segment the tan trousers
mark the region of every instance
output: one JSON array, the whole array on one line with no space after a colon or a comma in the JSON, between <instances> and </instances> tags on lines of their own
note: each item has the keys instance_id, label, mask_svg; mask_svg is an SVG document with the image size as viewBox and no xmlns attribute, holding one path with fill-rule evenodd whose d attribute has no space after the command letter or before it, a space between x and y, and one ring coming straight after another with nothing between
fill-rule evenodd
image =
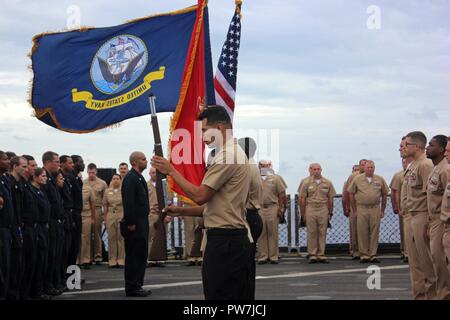
<instances>
[{"instance_id":1,"label":"tan trousers","mask_svg":"<svg viewBox=\"0 0 450 320\"><path fill-rule=\"evenodd\" d=\"M432 261L430 247L430 243L424 239L424 229L427 223L428 217L428 213L426 212L419 213L411 214L410 222L413 236L413 246L412 250L416 250L416 252L418 259L414 262L419 264L420 269L423 273L424 288L423 292L427 300L436 299L436 284L437 280L435 274ZM411 257L411 251L409 246L408 251Z\"/></svg>"},{"instance_id":2,"label":"tan trousers","mask_svg":"<svg viewBox=\"0 0 450 320\"><path fill-rule=\"evenodd\" d=\"M264 261L268 260L273 261L278 261L279 252L278 241L278 227L279 221L277 216L278 206L277 204L269 206L268 208L263 208L259 211L263 222L263 227L262 232L259 238L257 243L258 249L258 261Z\"/></svg>"},{"instance_id":3,"label":"tan trousers","mask_svg":"<svg viewBox=\"0 0 450 320\"><path fill-rule=\"evenodd\" d=\"M408 254L408 261L409 265L411 282L413 298L416 300L426 300L425 291L425 277L423 272L420 266L420 257L416 247L414 243L414 239L412 225L412 218L409 214L403 217L403 221L405 233L405 242Z\"/></svg>"},{"instance_id":4,"label":"tan trousers","mask_svg":"<svg viewBox=\"0 0 450 320\"><path fill-rule=\"evenodd\" d=\"M359 257L360 255L358 245L357 224L357 215L352 212L352 209L349 216L350 242L350 252L353 257Z\"/></svg>"},{"instance_id":5,"label":"tan trousers","mask_svg":"<svg viewBox=\"0 0 450 320\"><path fill-rule=\"evenodd\" d=\"M89 211L89 215L82 216L82 232L81 239L80 258L79 260L81 264L88 264L92 262L91 244L92 240L91 241L92 231L92 219Z\"/></svg>"},{"instance_id":6,"label":"tan trousers","mask_svg":"<svg viewBox=\"0 0 450 320\"><path fill-rule=\"evenodd\" d=\"M153 236L155 232L155 229L154 224L158 221L159 217L159 215L155 214L150 214L148 215L149 227L148 247L148 257L149 257L151 252L152 242ZM166 238L168 234L168 224L164 223Z\"/></svg>"},{"instance_id":7,"label":"tan trousers","mask_svg":"<svg viewBox=\"0 0 450 320\"><path fill-rule=\"evenodd\" d=\"M408 255L405 242L405 233L404 220L403 216L398 215L399 220L399 224L400 240L400 250L402 255L406 257L408 257Z\"/></svg>"},{"instance_id":8,"label":"tan trousers","mask_svg":"<svg viewBox=\"0 0 450 320\"><path fill-rule=\"evenodd\" d=\"M446 223L448 224L445 224L445 229L443 237L443 245L446 257L446 259L449 275L450 273L450 224Z\"/></svg>"},{"instance_id":9,"label":"tan trousers","mask_svg":"<svg viewBox=\"0 0 450 320\"><path fill-rule=\"evenodd\" d=\"M321 208L317 208L308 206L306 208L306 216L307 238L307 244L309 259L312 260L322 260L326 259L325 254L326 236L327 232L328 220L328 208L325 206Z\"/></svg>"},{"instance_id":10,"label":"tan trousers","mask_svg":"<svg viewBox=\"0 0 450 320\"><path fill-rule=\"evenodd\" d=\"M102 208L100 207L96 207L95 214L96 221L93 229L94 235L94 261L96 262L100 262L103 260L102 253L102 243L101 236L103 219Z\"/></svg>"},{"instance_id":11,"label":"tan trousers","mask_svg":"<svg viewBox=\"0 0 450 320\"><path fill-rule=\"evenodd\" d=\"M120 232L120 227L119 222L123 217L123 213L116 213L110 212L108 215L106 226L108 234L108 254L109 266L121 265L124 266L125 262L124 240Z\"/></svg>"},{"instance_id":12,"label":"tan trousers","mask_svg":"<svg viewBox=\"0 0 450 320\"><path fill-rule=\"evenodd\" d=\"M379 205L373 208L361 206L357 206L357 213L358 216L357 221L357 226L358 246L361 259L372 259L376 258L377 253L379 236L381 215L381 211Z\"/></svg>"},{"instance_id":13,"label":"tan trousers","mask_svg":"<svg viewBox=\"0 0 450 320\"><path fill-rule=\"evenodd\" d=\"M437 283L436 285L437 295L436 299L443 300L450 300L450 274L448 268L444 249L443 244L443 238L445 230L445 225L440 219L438 214L429 223L430 245L431 256L432 258L435 275L437 276Z\"/></svg>"},{"instance_id":14,"label":"tan trousers","mask_svg":"<svg viewBox=\"0 0 450 320\"><path fill-rule=\"evenodd\" d=\"M192 257L191 254L195 238L195 230L198 224L198 222L199 218L195 217L184 217L184 227L185 237L184 258L190 261L200 261L203 259L200 257Z\"/></svg>"}]
</instances>

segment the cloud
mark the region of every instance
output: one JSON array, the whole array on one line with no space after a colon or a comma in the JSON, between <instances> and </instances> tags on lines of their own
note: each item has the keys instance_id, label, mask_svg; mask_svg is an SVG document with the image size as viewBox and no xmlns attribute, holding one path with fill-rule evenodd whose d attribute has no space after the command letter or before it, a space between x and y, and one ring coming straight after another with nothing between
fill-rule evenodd
<instances>
[{"instance_id":1,"label":"cloud","mask_svg":"<svg viewBox=\"0 0 450 320\"><path fill-rule=\"evenodd\" d=\"M351 167L359 158L368 157L378 159L377 171L387 178L400 167L397 149L399 137L412 130L423 130L429 137L438 133L448 134L450 91L450 28L448 24L449 1L423 1L418 0L396 1L379 0L376 4L381 8L381 30L371 32L366 26L368 1L350 0L323 1L287 0L281 2L265 1L244 1L236 104L235 123L236 129L254 129L279 135L279 166L292 192L296 190L300 177L306 176L308 162L319 161L336 186L341 185L350 172ZM102 166L113 167L126 158L131 151L142 150L151 154L153 143L148 117L127 120L117 129L107 129L88 135L74 135L60 132L45 125L30 116L32 109L26 104L29 74L27 67L30 62L27 56L31 46L31 36L44 31L65 29L67 16L66 9L73 1L16 1L8 0L1 3L0 22L2 48L0 56L0 124L2 135L2 149L9 149L38 156L47 149L53 149L61 153L79 153ZM83 25L110 26L147 14L165 12L189 6L196 1L180 0L154 2L150 6L147 0L134 1L132 6L123 7L121 2L77 0ZM210 29L214 65L217 61L234 7L233 1L209 1ZM163 141L167 141L169 114L161 114L159 118Z\"/></svg>"}]
</instances>

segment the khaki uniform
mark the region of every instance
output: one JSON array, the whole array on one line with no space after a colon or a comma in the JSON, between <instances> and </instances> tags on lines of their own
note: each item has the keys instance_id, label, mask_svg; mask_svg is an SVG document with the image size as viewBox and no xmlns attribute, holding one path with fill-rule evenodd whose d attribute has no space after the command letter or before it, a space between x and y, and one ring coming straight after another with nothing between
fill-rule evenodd
<instances>
[{"instance_id":1,"label":"khaki uniform","mask_svg":"<svg viewBox=\"0 0 450 320\"><path fill-rule=\"evenodd\" d=\"M184 225L185 239L184 258L190 261L202 261L202 257L197 255L199 253L193 254L192 250L194 246L195 238L196 240L195 234L196 230L203 224L202 217L198 217L184 216L183 219ZM188 206L186 203L184 206ZM203 243L203 237L201 237ZM202 232L203 234L203 229Z\"/></svg>"},{"instance_id":2,"label":"khaki uniform","mask_svg":"<svg viewBox=\"0 0 450 320\"><path fill-rule=\"evenodd\" d=\"M446 186L445 191L443 197L441 211L441 216L440 214L441 221L445 222L445 229L443 237L443 246L445 251L447 262L448 270L450 274L450 181L449 181Z\"/></svg>"},{"instance_id":3,"label":"khaki uniform","mask_svg":"<svg viewBox=\"0 0 450 320\"><path fill-rule=\"evenodd\" d=\"M94 194L95 216L95 224L93 228L94 238L94 262L100 262L103 260L102 253L102 241L101 237L103 218L102 209L104 192L108 187L105 181L97 177L93 182L88 179L83 180L83 185L88 185L92 190Z\"/></svg>"},{"instance_id":4,"label":"khaki uniform","mask_svg":"<svg viewBox=\"0 0 450 320\"><path fill-rule=\"evenodd\" d=\"M118 189L108 188L104 194L103 203L104 207L108 209L107 221L106 226L108 234L108 250L109 266L113 266L117 265L124 266L125 262L125 257L124 240L120 232L120 222L123 217L123 209L121 192L120 188Z\"/></svg>"},{"instance_id":5,"label":"khaki uniform","mask_svg":"<svg viewBox=\"0 0 450 320\"><path fill-rule=\"evenodd\" d=\"M278 241L278 230L279 220L277 215L279 208L278 195L286 190L285 185L278 175L272 175L268 175L266 179L262 181L262 187L263 191L262 200L262 207L260 211L260 214L263 221L263 229L258 241L258 261L264 261L268 260L273 261L278 261L279 252Z\"/></svg>"},{"instance_id":6,"label":"khaki uniform","mask_svg":"<svg viewBox=\"0 0 450 320\"><path fill-rule=\"evenodd\" d=\"M87 184L83 184L82 191L82 201L83 203L81 217L82 215L82 230L80 252L80 256L79 260L80 264L88 264L92 262L91 245L91 239L93 223L92 218L91 206L95 201L95 197L93 192L91 188Z\"/></svg>"},{"instance_id":7,"label":"khaki uniform","mask_svg":"<svg viewBox=\"0 0 450 320\"><path fill-rule=\"evenodd\" d=\"M407 181L407 205L410 216L410 229L413 239L412 245L416 248L417 259L412 260L414 264L418 263L418 266L423 273L424 288L420 288L419 296L423 296L427 299L434 299L436 296L436 277L433 266L430 248L430 243L424 239L424 230L428 220L427 194L426 192L428 177L433 169L433 165L431 161L425 158L424 154L418 160L411 163ZM408 247L408 251L411 253Z\"/></svg>"},{"instance_id":8,"label":"khaki uniform","mask_svg":"<svg viewBox=\"0 0 450 320\"><path fill-rule=\"evenodd\" d=\"M433 265L437 281L436 287L437 291L437 299L444 300L450 300L450 275L447 267L447 263L443 243L443 238L446 224L440 218L444 192L450 177L450 165L445 157L440 163L436 165L428 179L427 186L428 219L430 240L430 248Z\"/></svg>"},{"instance_id":9,"label":"khaki uniform","mask_svg":"<svg viewBox=\"0 0 450 320\"><path fill-rule=\"evenodd\" d=\"M358 219L357 222L357 229L359 252L362 259L372 260L376 258L380 227L381 214L380 201L382 197L388 195L388 187L385 181L381 176L375 175L371 178L371 183L364 173L355 177L347 190L354 195L356 203Z\"/></svg>"},{"instance_id":10,"label":"khaki uniform","mask_svg":"<svg viewBox=\"0 0 450 320\"><path fill-rule=\"evenodd\" d=\"M329 220L330 210L328 206L329 201L333 201L333 197L337 194L333 185L328 179L322 177L318 184L313 177L310 177L304 182L300 191L300 197L305 199L306 203L306 210L305 214L306 218L308 255L310 260L326 260L325 254L326 236L327 228Z\"/></svg>"},{"instance_id":11,"label":"khaki uniform","mask_svg":"<svg viewBox=\"0 0 450 320\"><path fill-rule=\"evenodd\" d=\"M148 250L148 257L150 257L152 246L153 237L155 232L155 225L158 221L159 219L159 215L150 213L148 216L149 226ZM153 206L158 204L156 188L156 183L155 186L151 180L150 179L147 183L148 188L149 192L149 200L150 208ZM168 233L168 226L165 222L164 224L166 237Z\"/></svg>"},{"instance_id":12,"label":"khaki uniform","mask_svg":"<svg viewBox=\"0 0 450 320\"><path fill-rule=\"evenodd\" d=\"M349 219L349 224L350 246L350 254L354 257L359 257L360 255L358 245L357 224L357 216L353 211L353 210L350 205L350 211L348 219ZM349 186L350 186L354 178L360 174L361 173L352 173L347 180L344 185L343 189L347 191Z\"/></svg>"},{"instance_id":13,"label":"khaki uniform","mask_svg":"<svg viewBox=\"0 0 450 320\"><path fill-rule=\"evenodd\" d=\"M409 177L411 170L411 165L409 165L404 174L401 190L401 195L400 208L403 215L403 219L405 234L405 243L408 254L408 259L410 271L410 275L412 287L412 291L414 299L419 300L425 299L425 284L424 280L425 278L422 270L420 267L420 257L414 242L411 220L411 215L409 214L409 210L407 200L407 185Z\"/></svg>"},{"instance_id":14,"label":"khaki uniform","mask_svg":"<svg viewBox=\"0 0 450 320\"><path fill-rule=\"evenodd\" d=\"M397 172L393 177L389 187L390 187L391 190L394 190L399 193L399 199L400 197L401 189L403 181L404 175L404 170ZM406 258L407 258L407 251L405 247L405 236L403 218L401 215L398 215L399 221L400 243L400 250L402 255Z\"/></svg>"},{"instance_id":15,"label":"khaki uniform","mask_svg":"<svg viewBox=\"0 0 450 320\"><path fill-rule=\"evenodd\" d=\"M259 210L261 209L261 205L263 201L263 188L259 169L256 163L249 163L249 166L251 175L250 188L247 206L245 207L248 209ZM280 178L283 184L284 180L283 181L281 177Z\"/></svg>"},{"instance_id":16,"label":"khaki uniform","mask_svg":"<svg viewBox=\"0 0 450 320\"><path fill-rule=\"evenodd\" d=\"M237 144L236 139L230 139L223 148L217 151L208 168L202 183L215 190L216 192L210 201L206 203L203 215L205 228L234 228L238 229L245 228L249 228L245 218L246 210L246 205L248 201L250 182L250 174L248 170L248 161L244 152Z\"/></svg>"},{"instance_id":17,"label":"khaki uniform","mask_svg":"<svg viewBox=\"0 0 450 320\"><path fill-rule=\"evenodd\" d=\"M250 175L247 158L244 152L237 143L236 139L229 139L222 148L217 151L209 166L203 179L202 184L214 190L214 194L206 204L203 213L204 223L206 230L207 242L204 254L202 273L203 287L206 300L229 299L236 300L251 299L251 264L252 250L251 245L252 239L249 226L246 220L246 205L248 201L250 182Z\"/></svg>"}]
</instances>

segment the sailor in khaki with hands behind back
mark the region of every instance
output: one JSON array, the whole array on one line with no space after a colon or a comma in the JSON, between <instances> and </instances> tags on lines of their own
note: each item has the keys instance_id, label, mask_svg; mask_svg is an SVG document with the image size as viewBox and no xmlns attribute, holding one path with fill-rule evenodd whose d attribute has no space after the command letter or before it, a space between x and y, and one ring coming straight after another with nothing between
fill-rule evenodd
<instances>
[{"instance_id":1,"label":"sailor in khaki with hands behind back","mask_svg":"<svg viewBox=\"0 0 450 320\"><path fill-rule=\"evenodd\" d=\"M364 167L365 173L355 177L348 189L350 196L350 201L354 214L357 215L357 230L359 251L361 259L360 263L366 263L370 262L375 263L381 262L376 258L377 252L380 227L380 221L384 216L387 201L388 187L384 179L380 176L374 174L375 170L375 163L368 159Z\"/></svg>"}]
</instances>

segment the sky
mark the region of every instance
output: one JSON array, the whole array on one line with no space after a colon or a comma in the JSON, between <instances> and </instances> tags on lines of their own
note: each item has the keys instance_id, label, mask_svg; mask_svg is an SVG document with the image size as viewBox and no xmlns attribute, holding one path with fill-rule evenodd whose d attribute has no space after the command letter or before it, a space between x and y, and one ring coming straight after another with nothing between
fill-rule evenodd
<instances>
[{"instance_id":1,"label":"sky","mask_svg":"<svg viewBox=\"0 0 450 320\"><path fill-rule=\"evenodd\" d=\"M446 0L370 0L286 0L280 1L258 0L243 0L242 33L239 60L234 126L236 136L252 135L257 138L262 151L268 148L277 172L286 179L289 193L295 193L311 162L319 162L323 168L323 175L331 180L339 194L353 164L361 158L372 158L376 164L376 171L389 182L393 174L401 169L398 146L401 137L410 131L421 130L430 138L438 134L450 135L450 9L450 2ZM87 163L94 162L101 168L117 167L133 150L143 150L149 157L154 147L149 116L126 120L119 128L102 130L89 134L69 134L49 127L32 117L32 110L27 101L31 76L29 54L33 35L46 31L64 30L69 17L68 8L72 5L79 7L81 25L102 27L115 25L142 16L176 10L195 4L195 0L139 0L126 2L110 0L33 1L3 0L0 17L0 150L32 155L39 159L44 151L51 150L64 154L81 154ZM213 65L217 63L234 7L234 0L209 0ZM163 143L167 142L170 113L162 113L159 118Z\"/></svg>"}]
</instances>

